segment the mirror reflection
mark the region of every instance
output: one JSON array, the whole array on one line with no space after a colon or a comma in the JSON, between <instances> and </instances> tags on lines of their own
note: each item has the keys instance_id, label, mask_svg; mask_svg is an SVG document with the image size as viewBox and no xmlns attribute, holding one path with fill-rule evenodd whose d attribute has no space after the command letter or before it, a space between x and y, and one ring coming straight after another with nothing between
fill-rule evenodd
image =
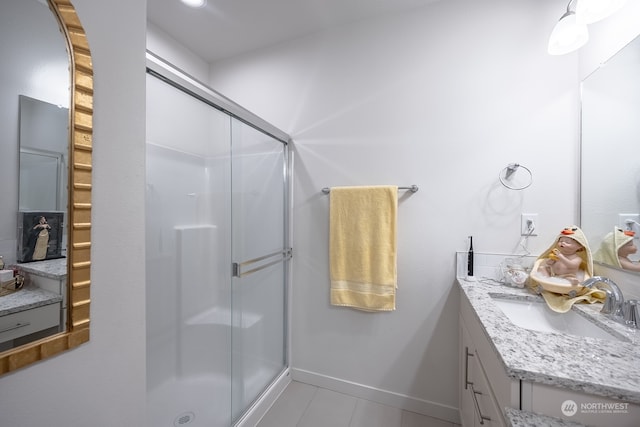
<instances>
[{"instance_id":1,"label":"mirror reflection","mask_svg":"<svg viewBox=\"0 0 640 427\"><path fill-rule=\"evenodd\" d=\"M69 110L65 107L29 97L21 94L19 100L19 210L49 210L62 211L66 209L67 202L68 152L69 154L68 139Z\"/></svg>"},{"instance_id":2,"label":"mirror reflection","mask_svg":"<svg viewBox=\"0 0 640 427\"><path fill-rule=\"evenodd\" d=\"M19 131L19 203L18 226L18 244L17 261L21 263L39 261L64 257L66 253L66 234L64 230L67 201L68 174L67 161L69 151L68 142L69 109L42 101L20 94Z\"/></svg>"},{"instance_id":3,"label":"mirror reflection","mask_svg":"<svg viewBox=\"0 0 640 427\"><path fill-rule=\"evenodd\" d=\"M640 263L634 260L638 250L635 240L635 232L631 230L624 230L618 227L614 227L614 230L605 236L594 254L594 260L611 266L631 271L640 272Z\"/></svg>"},{"instance_id":4,"label":"mirror reflection","mask_svg":"<svg viewBox=\"0 0 640 427\"><path fill-rule=\"evenodd\" d=\"M67 271L66 252L68 231L66 226L68 192L70 75L67 43L56 18L45 1L31 0L8 0L0 3L0 33L3 39L10 42L0 44L0 53L3 58L3 78L0 84L1 131L0 181L3 196L0 205L0 251L5 267L0 276L0 352L17 348L32 342L67 330Z\"/></svg>"},{"instance_id":5,"label":"mirror reflection","mask_svg":"<svg viewBox=\"0 0 640 427\"><path fill-rule=\"evenodd\" d=\"M640 232L640 161L635 156L637 152L637 137L640 133L640 122L638 118L640 111L640 37L626 46L582 82L581 223L582 228L589 237L590 245L594 251L594 261L631 272L640 272L640 255L638 251Z\"/></svg>"}]
</instances>

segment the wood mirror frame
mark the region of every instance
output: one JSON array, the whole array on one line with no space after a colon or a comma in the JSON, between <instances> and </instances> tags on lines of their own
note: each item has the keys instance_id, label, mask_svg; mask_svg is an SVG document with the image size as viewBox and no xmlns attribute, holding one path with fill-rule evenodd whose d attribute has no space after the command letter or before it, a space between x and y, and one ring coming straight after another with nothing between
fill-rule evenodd
<instances>
[{"instance_id":1,"label":"wood mirror frame","mask_svg":"<svg viewBox=\"0 0 640 427\"><path fill-rule=\"evenodd\" d=\"M61 32L66 41L69 60L70 79L69 138L69 155L70 159L69 178L67 273L67 327L64 332L0 353L0 374L8 373L78 346L89 340L90 322L91 212L92 170L93 71L90 51L86 35L71 1L67 0L47 0L49 6L58 21Z\"/></svg>"}]
</instances>

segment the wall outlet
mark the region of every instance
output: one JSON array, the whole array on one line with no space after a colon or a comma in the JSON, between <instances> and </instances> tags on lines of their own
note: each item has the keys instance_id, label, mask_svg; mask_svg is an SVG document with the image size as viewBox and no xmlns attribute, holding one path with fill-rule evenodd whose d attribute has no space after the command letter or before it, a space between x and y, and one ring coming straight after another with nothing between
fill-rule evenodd
<instances>
[{"instance_id":1,"label":"wall outlet","mask_svg":"<svg viewBox=\"0 0 640 427\"><path fill-rule=\"evenodd\" d=\"M527 214L523 213L521 216L521 236L537 236L540 225L538 219L538 214Z\"/></svg>"},{"instance_id":2,"label":"wall outlet","mask_svg":"<svg viewBox=\"0 0 640 427\"><path fill-rule=\"evenodd\" d=\"M640 214L636 213L623 213L618 215L618 225L621 229L626 230L633 230L636 234L635 238L640 237L640 226L637 225L640 223ZM635 223L627 224L627 220L635 221Z\"/></svg>"}]
</instances>

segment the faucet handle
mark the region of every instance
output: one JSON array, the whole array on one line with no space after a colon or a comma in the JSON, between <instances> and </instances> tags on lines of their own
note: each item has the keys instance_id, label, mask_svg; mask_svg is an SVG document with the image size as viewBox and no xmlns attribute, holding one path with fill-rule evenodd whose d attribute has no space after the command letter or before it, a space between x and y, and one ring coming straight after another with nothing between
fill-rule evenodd
<instances>
[{"instance_id":1,"label":"faucet handle","mask_svg":"<svg viewBox=\"0 0 640 427\"><path fill-rule=\"evenodd\" d=\"M604 292L606 296L603 304L603 308L601 309L601 313L606 314L610 314L614 315L618 313L615 312L620 308L617 306L618 302L615 298L612 291L608 289L603 289L599 289Z\"/></svg>"},{"instance_id":2,"label":"faucet handle","mask_svg":"<svg viewBox=\"0 0 640 427\"><path fill-rule=\"evenodd\" d=\"M638 322L640 321L640 307L638 304L638 300L626 300L623 305L623 317L625 324L626 324L632 327L637 328L640 326Z\"/></svg>"}]
</instances>

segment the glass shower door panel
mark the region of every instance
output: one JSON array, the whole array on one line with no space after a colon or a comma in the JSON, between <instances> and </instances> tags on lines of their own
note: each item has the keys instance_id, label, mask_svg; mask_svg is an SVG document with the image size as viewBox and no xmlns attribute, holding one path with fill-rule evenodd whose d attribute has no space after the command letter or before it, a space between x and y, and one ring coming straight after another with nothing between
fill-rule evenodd
<instances>
[{"instance_id":1,"label":"glass shower door panel","mask_svg":"<svg viewBox=\"0 0 640 427\"><path fill-rule=\"evenodd\" d=\"M228 427L231 423L231 312L230 308L231 278L229 271L231 239L230 232L230 117L207 104L148 74L147 80L146 207L146 250L147 390L149 426L182 425L194 419L203 425L214 427Z\"/></svg>"},{"instance_id":2,"label":"glass shower door panel","mask_svg":"<svg viewBox=\"0 0 640 427\"><path fill-rule=\"evenodd\" d=\"M290 254L285 245L285 210L286 192L285 181L286 145L241 122L234 120L232 124L232 247L234 274L232 289L232 349L232 413L235 421L252 404L285 367L285 294L286 264Z\"/></svg>"}]
</instances>

